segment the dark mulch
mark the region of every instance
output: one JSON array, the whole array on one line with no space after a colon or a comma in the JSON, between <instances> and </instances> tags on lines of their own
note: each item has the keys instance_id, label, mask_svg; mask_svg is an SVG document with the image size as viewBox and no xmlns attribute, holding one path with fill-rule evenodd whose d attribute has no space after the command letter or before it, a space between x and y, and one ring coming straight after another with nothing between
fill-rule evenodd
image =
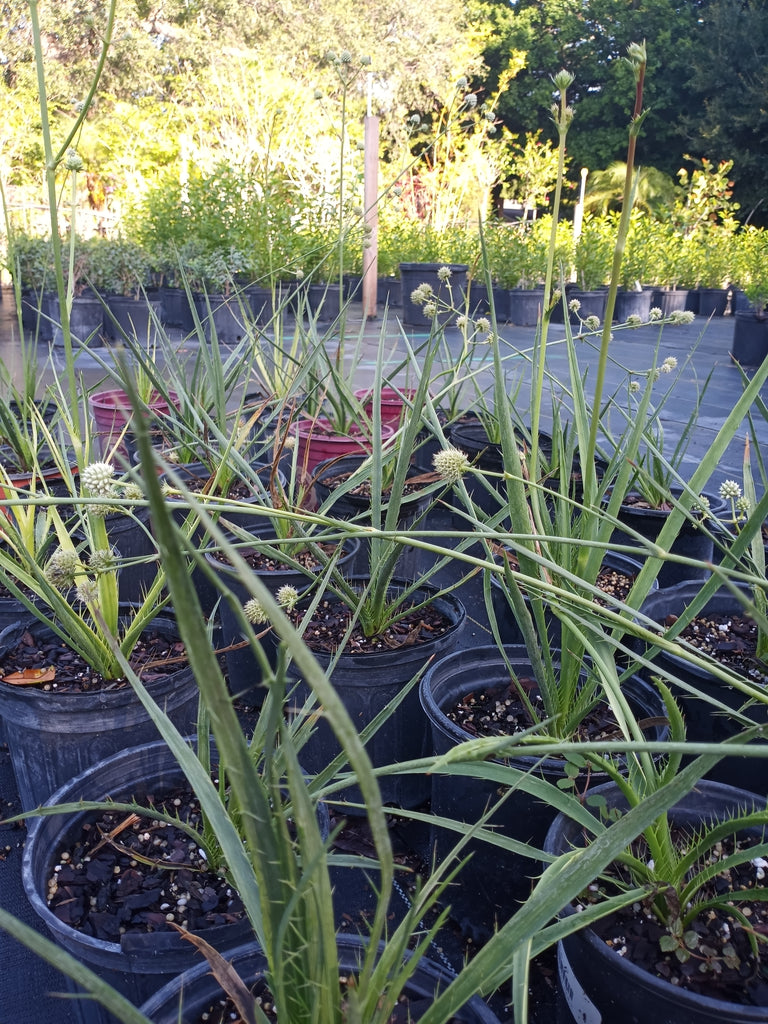
<instances>
[{"instance_id":1,"label":"dark mulch","mask_svg":"<svg viewBox=\"0 0 768 1024\"><path fill-rule=\"evenodd\" d=\"M436 639L447 631L452 625L451 620L432 604L418 605L411 603L410 610L373 637L366 637L359 624L355 625L344 648L346 654L373 653L400 648ZM304 633L304 641L312 651L333 655L340 647L350 623L352 614L349 608L339 599L329 596L320 603ZM297 625L301 620L303 612L298 609L292 614Z\"/></svg>"},{"instance_id":2,"label":"dark mulch","mask_svg":"<svg viewBox=\"0 0 768 1024\"><path fill-rule=\"evenodd\" d=\"M481 686L467 694L453 706L445 709L446 716L471 736L503 736L515 734L531 727L532 723L528 710L512 678L508 682L495 686ZM598 704L582 722L579 729L579 739L585 742L620 738L621 734L613 714L607 704ZM543 705L536 681L532 677L518 676L519 685L541 717L545 717Z\"/></svg>"},{"instance_id":3,"label":"dark mulch","mask_svg":"<svg viewBox=\"0 0 768 1024\"><path fill-rule=\"evenodd\" d=\"M123 931L142 932L173 931L172 922L196 933L243 919L243 905L224 877L211 870L197 843L178 827L151 817L106 810L85 822L78 841L57 852L54 873L49 882L48 905L58 919L83 933L108 942L119 942ZM198 799L188 791L180 790L154 804L158 809L198 828L203 824Z\"/></svg>"},{"instance_id":4,"label":"dark mulch","mask_svg":"<svg viewBox=\"0 0 768 1024\"><path fill-rule=\"evenodd\" d=\"M409 476L404 483L402 492L405 496L417 493L425 487L439 478L435 472ZM364 480L345 491L345 496L352 496L369 501L372 497L372 480ZM354 472L340 472L330 476L325 474L322 479L322 484L332 491L342 486L353 476ZM385 489L382 493L382 497L386 499L391 493L391 489Z\"/></svg>"},{"instance_id":5,"label":"dark mulch","mask_svg":"<svg viewBox=\"0 0 768 1024\"><path fill-rule=\"evenodd\" d=\"M265 573L284 570L292 568L283 561L255 548L239 549L239 554L254 572ZM307 570L313 572L322 568L322 564L315 552L306 548L302 548L297 544L286 545L286 555ZM315 545L330 558L335 554L337 544L322 542ZM214 551L213 557L227 566L232 564L224 552ZM264 544L274 548L279 546L280 542L273 538L268 540L264 539Z\"/></svg>"},{"instance_id":6,"label":"dark mulch","mask_svg":"<svg viewBox=\"0 0 768 1024\"><path fill-rule=\"evenodd\" d=\"M38 688L47 692L64 693L80 693L120 689L129 685L125 678L106 679L77 654L54 636L44 640L37 638L28 630L22 636L19 643L5 653L0 660L0 680L13 673L42 674L47 681L38 683ZM184 645L180 640L173 640L149 630L142 635L130 658L131 666L145 684L182 668L187 661Z\"/></svg>"},{"instance_id":7,"label":"dark mulch","mask_svg":"<svg viewBox=\"0 0 768 1024\"><path fill-rule=\"evenodd\" d=\"M758 632L756 623L747 617L735 615L703 615L693 619L680 633L680 637L720 663L747 678L762 684L768 684L768 666L756 658ZM665 622L668 627L674 624L676 616L670 615Z\"/></svg>"}]
</instances>

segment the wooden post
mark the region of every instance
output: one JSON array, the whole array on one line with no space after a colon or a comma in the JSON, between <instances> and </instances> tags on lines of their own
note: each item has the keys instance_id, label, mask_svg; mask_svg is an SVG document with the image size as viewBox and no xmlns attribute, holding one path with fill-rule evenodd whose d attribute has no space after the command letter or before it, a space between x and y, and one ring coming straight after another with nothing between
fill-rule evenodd
<instances>
[{"instance_id":1,"label":"wooden post","mask_svg":"<svg viewBox=\"0 0 768 1024\"><path fill-rule=\"evenodd\" d=\"M378 257L378 184L379 133L379 118L370 114L370 95L368 111L364 124L364 218L367 229L362 261L363 271L362 296L363 318L373 319L377 317Z\"/></svg>"}]
</instances>

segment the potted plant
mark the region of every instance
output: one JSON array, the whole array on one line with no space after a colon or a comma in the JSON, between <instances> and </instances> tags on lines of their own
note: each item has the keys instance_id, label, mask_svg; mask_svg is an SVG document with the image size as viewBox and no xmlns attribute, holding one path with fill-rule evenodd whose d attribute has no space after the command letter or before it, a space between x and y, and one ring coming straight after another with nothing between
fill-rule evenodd
<instances>
[{"instance_id":1,"label":"potted plant","mask_svg":"<svg viewBox=\"0 0 768 1024\"><path fill-rule=\"evenodd\" d=\"M571 695L570 719L561 729L549 716L553 702L545 701L531 672L531 663L525 647L488 645L451 653L433 662L421 680L419 697L431 730L432 750L438 758L451 759L460 743L519 735L519 747L510 757L498 756L496 761L512 766L534 780L531 785L513 786L508 790L499 785L500 778L457 777L436 772L432 774L431 811L437 818L431 826L430 854L441 862L454 846L455 833L442 822L481 824L515 845L502 851L485 840L474 840L467 846L473 857L457 877L459 883L451 898L453 918L475 942L486 941L496 926L509 918L530 893L539 866L530 851L540 848L556 812L534 783L540 780L582 796L607 778L599 756L589 752L590 740L600 734L633 739L665 740L664 707L654 687L637 677L624 680L615 692L606 686L593 666L583 667L578 684L580 691ZM550 755L526 756L525 741L551 744ZM560 744L569 743L577 750L581 740L586 753L558 754ZM555 674L559 670L561 651L551 651Z\"/></svg>"},{"instance_id":2,"label":"potted plant","mask_svg":"<svg viewBox=\"0 0 768 1024\"><path fill-rule=\"evenodd\" d=\"M129 336L146 345L151 345L158 331L162 306L158 291L149 291L152 265L149 255L138 242L123 237L114 239L98 239L93 250L91 271L94 288L103 296L106 307L104 326L107 337L115 341Z\"/></svg>"},{"instance_id":3,"label":"potted plant","mask_svg":"<svg viewBox=\"0 0 768 1024\"><path fill-rule=\"evenodd\" d=\"M94 462L83 470L80 526L76 530L53 506L39 505L25 529L8 524L6 544L0 552L0 580L24 605L29 615L14 633L4 635L0 705L9 730L9 746L23 807L27 810L44 802L58 786L98 758L123 747L128 739L155 739L155 728L125 677L124 660L129 657L183 728L193 723L196 707L196 689L178 641L178 632L171 617L161 615L168 600L160 568L139 606L120 605L119 555L110 545L104 514L124 499L122 487L115 482L113 466Z\"/></svg>"},{"instance_id":4,"label":"potted plant","mask_svg":"<svg viewBox=\"0 0 768 1024\"><path fill-rule=\"evenodd\" d=\"M658 765L636 763L637 770L595 790L586 800L594 816L591 822L575 822L560 814L547 835L545 853L554 857L603 836L633 808L659 789L674 771L695 783L695 790L637 834L610 866L563 915L567 917L601 906L614 912L595 923L584 917L585 927L564 940L558 949L559 967L571 1020L584 1019L585 1013L613 1018L628 1013L642 1022L666 1017L697 1024L718 1019L740 1022L764 1017L761 994L752 995L748 978L759 978L760 946L753 925L762 910L765 892L759 867L766 852L764 800L747 791L696 780L719 756L705 755L681 770L679 755L672 753ZM673 732L679 740L684 732L667 693Z\"/></svg>"},{"instance_id":5,"label":"potted plant","mask_svg":"<svg viewBox=\"0 0 768 1024\"><path fill-rule=\"evenodd\" d=\"M768 274L766 270L766 257L768 253L768 237L765 231L747 227L740 235L739 282L751 307L747 310L736 310L734 317L734 332L731 355L738 364L752 367L761 365L768 353Z\"/></svg>"},{"instance_id":6,"label":"potted plant","mask_svg":"<svg viewBox=\"0 0 768 1024\"><path fill-rule=\"evenodd\" d=\"M578 301L580 305L578 311L579 317L583 320L590 316L596 316L601 322L605 314L606 286L610 278L615 236L615 229L610 220L603 217L594 217L586 216L574 247L573 262L576 278L576 288L568 292L569 301Z\"/></svg>"},{"instance_id":7,"label":"potted plant","mask_svg":"<svg viewBox=\"0 0 768 1024\"><path fill-rule=\"evenodd\" d=\"M399 266L403 299L403 323L408 326L430 328L434 322L443 327L463 308L466 294L468 265L459 263L435 263L401 262Z\"/></svg>"},{"instance_id":8,"label":"potted plant","mask_svg":"<svg viewBox=\"0 0 768 1024\"><path fill-rule=\"evenodd\" d=\"M52 337L52 327L48 298L53 285L52 247L48 238L15 231L9 238L7 265L13 283L17 306L21 313L21 329L32 331L41 341L49 341Z\"/></svg>"},{"instance_id":9,"label":"potted plant","mask_svg":"<svg viewBox=\"0 0 768 1024\"><path fill-rule=\"evenodd\" d=\"M197 315L208 339L214 334L221 343L237 342L248 333L252 320L251 302L237 278L246 271L247 261L242 252L233 245L209 250L201 247L196 251L185 253L185 272L193 292Z\"/></svg>"},{"instance_id":10,"label":"potted plant","mask_svg":"<svg viewBox=\"0 0 768 1024\"><path fill-rule=\"evenodd\" d=\"M543 286L543 277L547 254L548 240L542 226L537 222L523 222L518 224L498 226L486 241L489 266L494 279L507 291L506 318L508 322L522 326L536 325L542 312Z\"/></svg>"},{"instance_id":11,"label":"potted plant","mask_svg":"<svg viewBox=\"0 0 768 1024\"><path fill-rule=\"evenodd\" d=\"M729 287L734 280L736 274L739 239L732 228L719 225L709 225L700 240L701 258L699 276L699 298L698 315L707 317L724 315L728 304Z\"/></svg>"}]
</instances>

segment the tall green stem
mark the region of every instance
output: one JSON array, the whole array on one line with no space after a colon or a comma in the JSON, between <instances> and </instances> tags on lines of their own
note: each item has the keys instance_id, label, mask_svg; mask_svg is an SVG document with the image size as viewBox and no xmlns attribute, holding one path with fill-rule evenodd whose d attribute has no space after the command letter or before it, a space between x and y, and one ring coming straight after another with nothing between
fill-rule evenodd
<instances>
[{"instance_id":1,"label":"tall green stem","mask_svg":"<svg viewBox=\"0 0 768 1024\"><path fill-rule=\"evenodd\" d=\"M634 167L636 143L645 114L642 109L644 80L647 60L645 45L632 43L628 48L627 59L633 70L635 81L635 103L629 130L628 152L621 214L615 247L598 363L588 446L586 456L582 461L582 471L585 475L585 490L587 494L594 493L593 488L595 475L594 454L596 448L599 423L599 412L602 402L611 333L612 320L621 268L629 227L633 196Z\"/></svg>"},{"instance_id":2,"label":"tall green stem","mask_svg":"<svg viewBox=\"0 0 768 1024\"><path fill-rule=\"evenodd\" d=\"M567 90L574 80L572 75L564 69L552 78L559 92L559 103L553 107L552 113L558 133L558 167L553 206L552 221L548 251L536 371L537 379L532 391L533 399L531 437L532 451L531 464L535 466L538 461L538 444L540 413L540 399L544 392L546 343L552 308L551 300L557 248L557 235L562 187L565 169L566 140L568 129L573 118L573 112L567 103Z\"/></svg>"},{"instance_id":3,"label":"tall green stem","mask_svg":"<svg viewBox=\"0 0 768 1024\"><path fill-rule=\"evenodd\" d=\"M59 305L68 388L72 409L78 409L79 397L75 372L70 325L72 270L70 265L69 289L65 288L59 227L56 182L57 170L82 126L92 103L104 68L113 31L117 0L110 0L101 53L88 93L72 126L58 150L54 152L48 106L38 0L28 0L40 106L46 188L48 200L55 279ZM71 245L74 245L75 224L77 160L72 161L73 216L71 227ZM72 417L73 441L79 446L79 419ZM76 452L78 459L82 452Z\"/></svg>"}]
</instances>

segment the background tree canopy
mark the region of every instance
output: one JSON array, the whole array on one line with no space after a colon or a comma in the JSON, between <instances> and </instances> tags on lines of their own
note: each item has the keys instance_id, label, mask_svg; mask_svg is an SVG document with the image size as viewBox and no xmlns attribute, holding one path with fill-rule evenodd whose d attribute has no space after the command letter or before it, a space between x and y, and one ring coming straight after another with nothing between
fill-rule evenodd
<instances>
[{"instance_id":1,"label":"background tree canopy","mask_svg":"<svg viewBox=\"0 0 768 1024\"><path fill-rule=\"evenodd\" d=\"M345 97L353 143L369 90L375 112L382 114L383 158L393 170L417 150L408 125L414 113L427 123L450 105L456 81L465 75L480 100L494 98L499 135L518 147L542 129L544 142L554 134L548 117L553 95L551 76L564 66L576 76L570 98L576 114L568 145L570 173L575 185L582 167L599 172L624 157L632 90L631 73L622 58L629 42L646 39L649 59L645 101L650 110L640 142L639 161L675 179L689 157L733 161L734 198L753 223L768 221L763 169L768 149L768 0L424 0L416 5L397 0L153 0L119 0L113 41L96 104L77 146L104 192L131 194L159 172L192 156L194 160L249 159L258 145L293 146L320 169L322 159L308 148L306 137L329 131L338 110L338 82L325 56L328 50L371 58L372 84L362 75ZM40 180L39 115L27 0L0 0L0 88L5 116L0 127L0 172L8 188L34 193ZM105 0L39 0L36 4L45 33L47 88L54 116L60 118L62 135L88 86L105 28Z\"/></svg>"}]
</instances>

